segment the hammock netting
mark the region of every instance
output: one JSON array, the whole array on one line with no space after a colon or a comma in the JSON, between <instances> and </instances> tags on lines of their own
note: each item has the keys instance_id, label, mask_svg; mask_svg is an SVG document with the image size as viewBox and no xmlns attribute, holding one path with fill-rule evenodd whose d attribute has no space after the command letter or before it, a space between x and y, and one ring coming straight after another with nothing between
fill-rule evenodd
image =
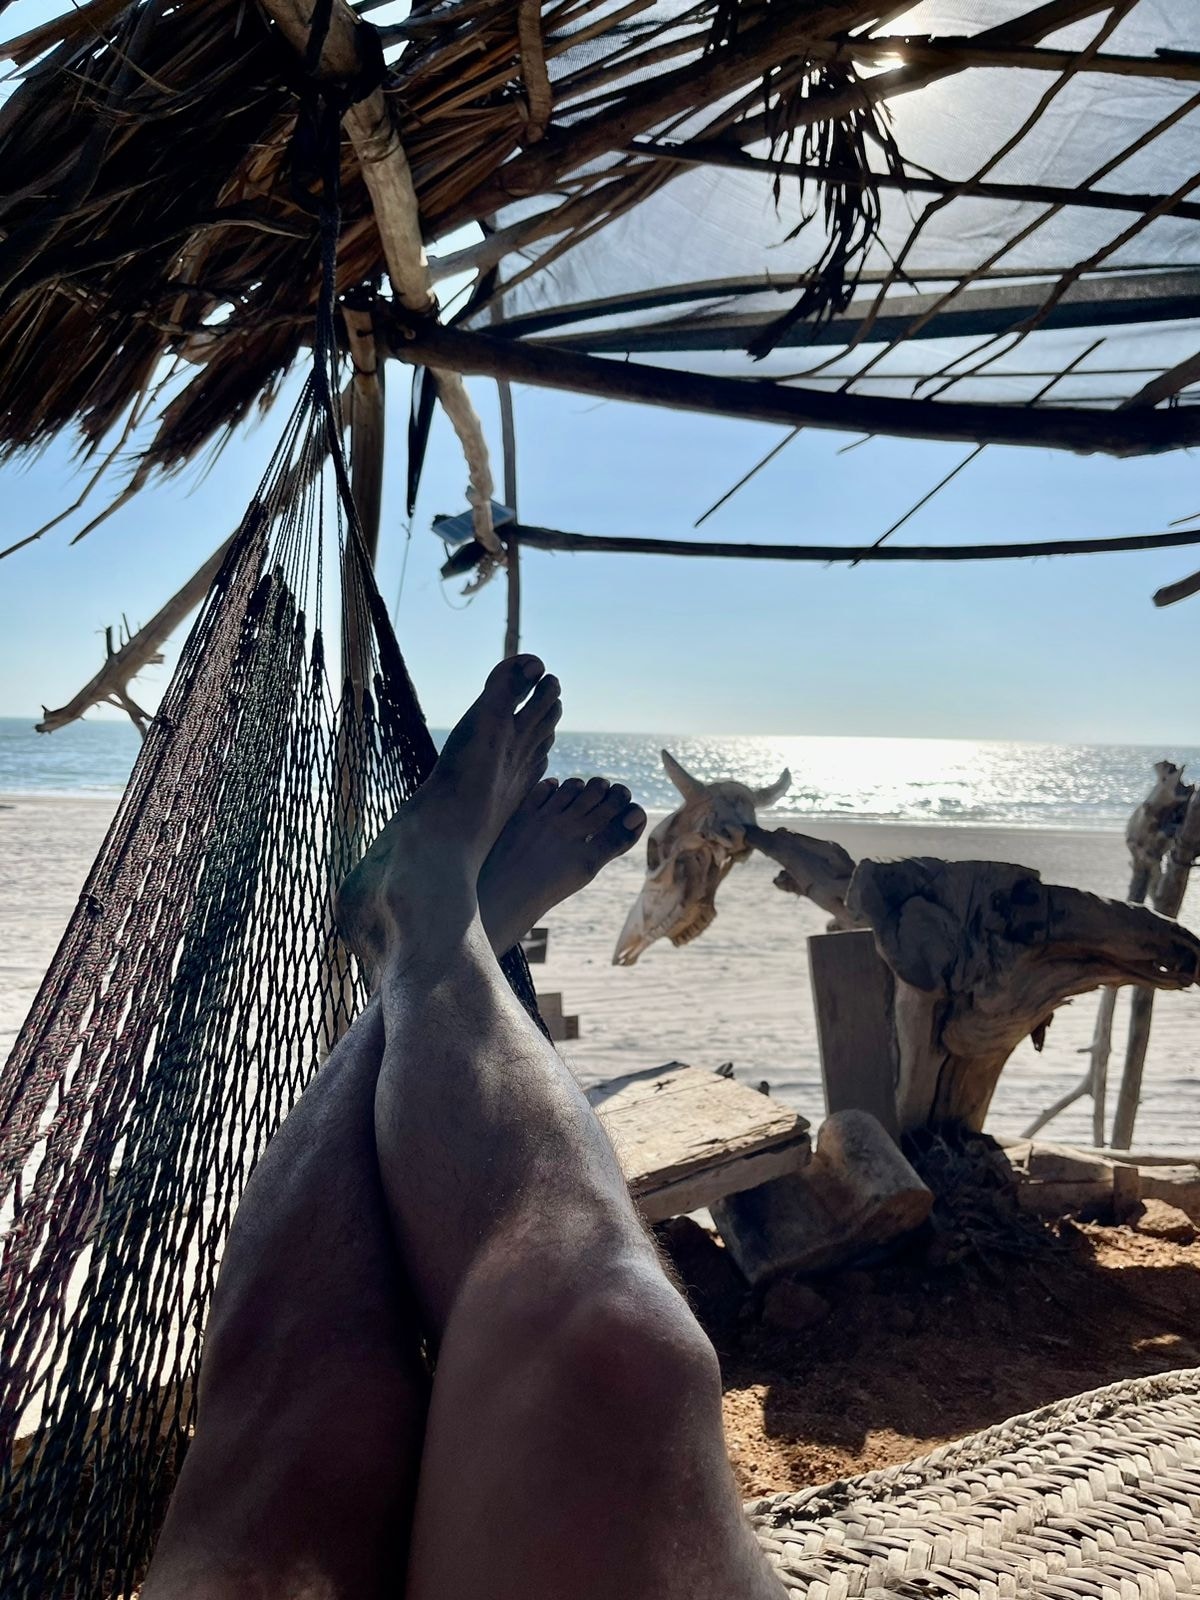
<instances>
[{"instance_id":1,"label":"hammock netting","mask_svg":"<svg viewBox=\"0 0 1200 1600\"><path fill-rule=\"evenodd\" d=\"M0 1493L0 1568L6 1600L129 1594L143 1571L191 1428L203 1326L235 1206L266 1143L366 998L362 982L332 928L332 894L365 845L422 781L437 755L377 590L350 496L338 409L330 290L312 374L196 623L64 937L0 1081ZM504 960L509 981L535 1016L537 1001L518 950ZM344 673L327 662L326 632L341 632L329 657L357 664Z\"/></svg>"}]
</instances>

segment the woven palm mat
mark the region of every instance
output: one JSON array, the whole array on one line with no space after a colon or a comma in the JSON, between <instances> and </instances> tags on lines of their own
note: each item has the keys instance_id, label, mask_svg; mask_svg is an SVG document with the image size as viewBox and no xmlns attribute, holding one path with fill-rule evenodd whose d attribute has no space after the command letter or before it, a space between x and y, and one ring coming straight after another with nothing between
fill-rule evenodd
<instances>
[{"instance_id":1,"label":"woven palm mat","mask_svg":"<svg viewBox=\"0 0 1200 1600\"><path fill-rule=\"evenodd\" d=\"M790 1594L817 1600L968 1596L989 1600L1034 1596L1048 1600L1179 1600L1200 1596L1200 1368L1122 1382L1031 1412L900 1465L795 1494L779 1494L747 1503L747 1513Z\"/></svg>"}]
</instances>

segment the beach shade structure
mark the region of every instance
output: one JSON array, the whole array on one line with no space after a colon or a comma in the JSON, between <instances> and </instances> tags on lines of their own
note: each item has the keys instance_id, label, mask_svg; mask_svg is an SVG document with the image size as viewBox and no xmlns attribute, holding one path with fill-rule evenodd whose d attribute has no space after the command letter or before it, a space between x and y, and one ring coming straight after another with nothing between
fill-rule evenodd
<instances>
[{"instance_id":1,"label":"beach shade structure","mask_svg":"<svg viewBox=\"0 0 1200 1600\"><path fill-rule=\"evenodd\" d=\"M994 442L1126 455L1184 447L1200 439L1195 319L1200 299L1200 38L1190 0L934 0L908 4L764 0L588 0L419 2L375 29L342 0L320 10L321 36L310 39L303 0L89 1L6 46L24 76L0 116L0 151L9 180L0 253L0 449L11 454L72 428L102 457L117 444L136 469L122 494L205 453L277 391L308 340L319 266L301 109L314 76L337 88L344 113L343 181L347 220L336 277L353 310L344 333L367 374L381 351L415 367L407 472L412 503L436 393L449 412L469 460L475 538L456 553L454 571L499 565L521 545L850 560L997 556L1005 547L859 550L630 539L599 544L559 529L492 526L489 452L460 376L469 374L795 425L954 441L969 451ZM1196 543L1200 530L1088 541L1033 540L1015 553ZM448 325L433 310L436 281L467 273L471 291Z\"/></svg>"},{"instance_id":2,"label":"beach shade structure","mask_svg":"<svg viewBox=\"0 0 1200 1600\"><path fill-rule=\"evenodd\" d=\"M375 29L372 6L285 0L82 0L3 47L22 76L0 110L0 459L74 435L93 469L130 469L115 502L209 454L310 366L311 375L260 492L238 527L213 530L216 574L111 831L0 1086L5 1586L6 1599L129 1592L147 1554L190 1419L198 1345L222 1243L248 1170L362 994L327 922L330 889L367 836L419 781L433 753L370 575L384 459L382 363L394 357L415 368L406 485L414 499L434 403L449 415L470 470L473 538L462 547L464 569L511 568L520 545L569 536L495 522L489 449L462 378L470 374L802 426L1131 455L1200 442L1194 319L1200 264L1196 147L1200 62L1189 0L1033 0L916 4L774 0L422 0ZM145 630L116 651L93 696L127 698L131 667L157 644ZM471 289L451 324L437 317L435 282L467 271ZM1185 530L1078 543L1110 549L1200 542ZM178 595L163 605L164 630L188 609ZM344 463L340 384L352 447Z\"/></svg>"}]
</instances>

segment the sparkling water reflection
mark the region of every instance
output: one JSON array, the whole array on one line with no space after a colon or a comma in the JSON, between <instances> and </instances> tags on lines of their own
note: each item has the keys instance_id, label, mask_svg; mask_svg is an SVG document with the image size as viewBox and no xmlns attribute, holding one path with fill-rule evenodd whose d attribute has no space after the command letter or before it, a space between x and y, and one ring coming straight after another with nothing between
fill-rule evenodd
<instances>
[{"instance_id":1,"label":"sparkling water reflection","mask_svg":"<svg viewBox=\"0 0 1200 1600\"><path fill-rule=\"evenodd\" d=\"M557 775L598 772L625 783L649 810L671 809L679 798L663 773L659 751L665 745L701 780L734 778L753 786L767 785L787 766L794 781L775 811L793 817L1073 828L1120 826L1151 783L1153 763L1164 756L1200 769L1200 747L1044 744L940 739L596 734L560 730L550 769ZM49 737L37 736L28 721L0 719L0 793L115 793L122 787L138 750L138 737L129 724L94 722L73 725Z\"/></svg>"}]
</instances>

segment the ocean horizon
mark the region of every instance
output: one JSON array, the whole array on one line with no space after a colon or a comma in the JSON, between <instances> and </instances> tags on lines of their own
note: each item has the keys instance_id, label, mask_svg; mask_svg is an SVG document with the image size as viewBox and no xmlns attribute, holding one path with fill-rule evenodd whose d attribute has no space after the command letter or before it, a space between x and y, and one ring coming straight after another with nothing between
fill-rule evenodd
<instances>
[{"instance_id":1,"label":"ocean horizon","mask_svg":"<svg viewBox=\"0 0 1200 1600\"><path fill-rule=\"evenodd\" d=\"M652 812L672 809L679 799L663 772L660 752L665 746L702 781L730 778L758 787L772 782L786 766L793 782L771 814L795 818L1083 830L1120 828L1152 784L1154 763L1163 757L1200 769L1200 746L1179 746L846 736L601 733L560 729L550 768L553 775L598 772L628 785L637 800ZM37 735L30 720L0 717L0 794L110 798L122 791L141 746L132 724L104 721L79 722L50 735Z\"/></svg>"}]
</instances>

